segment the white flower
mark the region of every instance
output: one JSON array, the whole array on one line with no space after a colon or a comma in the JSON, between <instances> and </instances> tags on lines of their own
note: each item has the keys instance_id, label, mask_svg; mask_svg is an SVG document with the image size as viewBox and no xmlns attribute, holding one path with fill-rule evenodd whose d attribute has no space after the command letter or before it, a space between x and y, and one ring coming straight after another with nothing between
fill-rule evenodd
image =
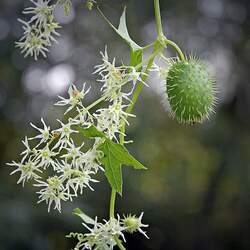
<instances>
[{"instance_id":1,"label":"white flower","mask_svg":"<svg viewBox=\"0 0 250 250\"><path fill-rule=\"evenodd\" d=\"M55 105L62 106L68 106L69 104L69 108L66 110L65 114L71 110L78 105L83 106L80 104L82 104L81 102L84 98L86 94L90 91L90 89L89 87L86 91L85 88L86 83L84 83L81 91L78 90L75 85L71 85L68 90L69 98L67 99L63 97L59 96L60 99L61 100L56 103L55 104Z\"/></svg>"},{"instance_id":2,"label":"white flower","mask_svg":"<svg viewBox=\"0 0 250 250\"><path fill-rule=\"evenodd\" d=\"M96 69L93 74L97 74L102 78L97 80L98 81L102 83L103 83L103 85L101 89L103 91L104 95L109 95L108 99L112 100L112 101L120 97L122 97L128 99L128 96L132 94L135 85L137 81L144 83L146 86L146 83L142 80L141 75L145 73L138 72L135 67L131 66L124 66L124 65L117 67L115 64L115 60L114 58L112 62L109 62L109 58L108 55L107 50L105 47L105 52L100 52L102 56L102 59L103 63L99 65L95 66ZM132 81L133 85L132 90L128 93L123 93L122 91L122 87L128 83Z\"/></svg>"},{"instance_id":3,"label":"white flower","mask_svg":"<svg viewBox=\"0 0 250 250\"><path fill-rule=\"evenodd\" d=\"M23 161L33 152L29 145L28 139L26 135L23 141L22 139L22 142L25 147L25 150L22 151L20 155L24 155L23 156L22 162Z\"/></svg>"},{"instance_id":4,"label":"white flower","mask_svg":"<svg viewBox=\"0 0 250 250\"><path fill-rule=\"evenodd\" d=\"M42 149L37 150L36 158L40 160L39 165L45 169L49 166L52 166L54 170L58 168L58 164L57 163L54 159L55 156L58 155L58 152L55 152L49 148L49 146L48 144Z\"/></svg>"},{"instance_id":5,"label":"white flower","mask_svg":"<svg viewBox=\"0 0 250 250\"><path fill-rule=\"evenodd\" d=\"M123 109L127 107L127 105L123 105L121 100L117 99L107 108L105 108L97 110L95 114L94 115L97 121L97 128L107 134L107 136L111 139L116 138L116 133L121 133L120 130L121 127L124 122L128 124L127 118L128 116L132 117L136 117L134 115L126 113Z\"/></svg>"},{"instance_id":6,"label":"white flower","mask_svg":"<svg viewBox=\"0 0 250 250\"><path fill-rule=\"evenodd\" d=\"M113 63L109 62L109 58L107 53L107 49L105 47L105 52L100 52L102 56L102 59L103 63L99 65L95 66L96 69L93 74L97 74L102 78L98 80L98 81L104 84L103 85L101 89L104 93L105 95L109 95L111 99L115 99L118 91L119 92L120 92L125 80L125 76L126 76L124 67L116 67L115 64L115 60L114 58L112 62Z\"/></svg>"},{"instance_id":7,"label":"white flower","mask_svg":"<svg viewBox=\"0 0 250 250\"><path fill-rule=\"evenodd\" d=\"M12 170L11 175L17 172L21 172L21 175L17 183L18 184L22 182L23 187L25 183L25 182L29 180L41 178L40 177L38 174L43 172L39 169L39 164L38 166L37 161L32 161L30 158L26 163L20 162L22 163L17 163L14 161L11 163L7 163L7 165L15 167L17 167L13 172Z\"/></svg>"},{"instance_id":8,"label":"white flower","mask_svg":"<svg viewBox=\"0 0 250 250\"><path fill-rule=\"evenodd\" d=\"M148 87L149 87L147 83L145 83L141 77L143 75L147 75L143 72L137 71L135 67L129 66L127 66L127 72L128 70L127 77L129 77L128 81L132 81L134 86L137 82L141 82L142 83Z\"/></svg>"},{"instance_id":9,"label":"white flower","mask_svg":"<svg viewBox=\"0 0 250 250\"><path fill-rule=\"evenodd\" d=\"M97 129L104 132L107 136L111 139L115 138L117 132L118 134L120 130L120 123L116 123L113 119L113 115L110 112L109 108L104 108L96 111L96 112L94 115L97 121Z\"/></svg>"},{"instance_id":10,"label":"white flower","mask_svg":"<svg viewBox=\"0 0 250 250\"><path fill-rule=\"evenodd\" d=\"M25 14L33 14L32 19L31 17L30 22L36 21L35 24L39 26L40 25L46 25L47 22L51 15L53 15L53 10L54 12L55 5L49 5L50 0L39 0L35 1L33 0L29 0L35 5L32 7L28 7L22 12Z\"/></svg>"},{"instance_id":11,"label":"white flower","mask_svg":"<svg viewBox=\"0 0 250 250\"><path fill-rule=\"evenodd\" d=\"M73 189L75 197L79 191L81 195L83 192L83 188L87 187L91 189L90 190L94 191L94 189L90 186L90 182L98 182L98 181L92 178L90 174L94 174L94 172L87 170L83 170L73 169L71 168L67 170L64 169L64 173L63 178L67 177L66 184L66 188L67 188L69 193L70 193L70 189Z\"/></svg>"},{"instance_id":12,"label":"white flower","mask_svg":"<svg viewBox=\"0 0 250 250\"><path fill-rule=\"evenodd\" d=\"M84 164L84 169L91 170L93 170L96 174L100 168L103 172L105 170L100 166L99 159L100 159L102 155L102 151L99 150L98 151L96 146L94 146L86 152L83 157L80 158L80 162Z\"/></svg>"},{"instance_id":13,"label":"white flower","mask_svg":"<svg viewBox=\"0 0 250 250\"><path fill-rule=\"evenodd\" d=\"M72 129L71 127L73 124L71 120L69 120L67 124L66 122L65 124L58 119L56 120L61 124L61 128L58 129L53 131L55 133L59 133L60 135L60 139L59 137L57 144L53 147L56 148L60 146L60 150L68 144L69 144L70 140L70 137L72 133L78 133L78 131Z\"/></svg>"},{"instance_id":14,"label":"white flower","mask_svg":"<svg viewBox=\"0 0 250 250\"><path fill-rule=\"evenodd\" d=\"M47 127L42 117L41 120L41 121L43 125L43 130L42 128L38 128L38 127L31 123L30 123L32 127L39 131L40 133L40 134L34 137L30 138L29 139L29 140L36 139L40 139L40 143L37 145L43 144L41 143L47 142L51 137L50 132L50 128L48 125Z\"/></svg>"},{"instance_id":15,"label":"white flower","mask_svg":"<svg viewBox=\"0 0 250 250\"><path fill-rule=\"evenodd\" d=\"M39 199L38 203L45 201L48 206L48 212L50 212L50 208L53 203L55 204L54 209L57 209L60 213L61 211L61 201L66 201L72 197L68 194L67 190L64 186L61 179L57 176L52 176L54 177L49 177L46 182L38 180L37 179L37 184L34 184L34 186L42 188L39 192L37 192L39 195Z\"/></svg>"},{"instance_id":16,"label":"white flower","mask_svg":"<svg viewBox=\"0 0 250 250\"><path fill-rule=\"evenodd\" d=\"M123 110L129 106L127 105L122 104L122 100L120 99L116 99L113 103L113 104L109 106L110 114L114 115L113 116L113 120L117 123L124 121L128 126L129 124L127 120L127 117L136 117L135 115L128 113L127 113Z\"/></svg>"},{"instance_id":17,"label":"white flower","mask_svg":"<svg viewBox=\"0 0 250 250\"><path fill-rule=\"evenodd\" d=\"M27 15L34 14L29 21L25 21L18 19L23 25L22 27L24 31L23 35L17 43L16 41L16 46L20 48L25 57L29 55L34 57L36 61L38 57L41 53L45 58L48 51L47 47L51 46L52 42L56 42L56 39L53 37L60 35L55 31L61 26L56 22L54 20L53 12L56 5L49 5L50 1L46 0L40 0L36 1L32 0L31 1L34 5L33 7L29 7L25 9L23 13Z\"/></svg>"},{"instance_id":18,"label":"white flower","mask_svg":"<svg viewBox=\"0 0 250 250\"><path fill-rule=\"evenodd\" d=\"M83 157L84 155L84 154L81 150L81 149L84 145L84 143L81 143L83 144L79 147L76 147L76 146L73 141L74 140L70 140L70 142L64 147L62 148L64 149L68 152L64 154L61 157L72 161L72 163L76 163L77 159Z\"/></svg>"},{"instance_id":19,"label":"white flower","mask_svg":"<svg viewBox=\"0 0 250 250\"><path fill-rule=\"evenodd\" d=\"M97 217L92 222L86 221L82 223L84 227L88 229L90 232L85 234L75 233L68 235L68 237L77 236L78 242L74 250L79 250L88 249L92 250L111 249L111 250L115 247L117 243L115 237L124 242L127 242L123 233L127 232L131 233L138 232L142 233L144 236L148 238L147 234L141 229L149 226L142 223L142 218L143 214L142 212L139 218L135 216L130 215L121 220L119 215L117 215L117 218L112 218L108 221L104 220L104 223L98 222Z\"/></svg>"},{"instance_id":20,"label":"white flower","mask_svg":"<svg viewBox=\"0 0 250 250\"><path fill-rule=\"evenodd\" d=\"M18 19L19 21L23 23L24 34L23 37L21 37L19 41L15 43L17 47L21 49L21 53L24 53L24 57L31 56L35 58L36 61L38 57L41 53L45 58L46 56L46 52L48 52L47 46L48 46L52 45L47 41L36 27L36 26L30 24L20 19Z\"/></svg>"},{"instance_id":21,"label":"white flower","mask_svg":"<svg viewBox=\"0 0 250 250\"><path fill-rule=\"evenodd\" d=\"M72 124L75 125L79 125L85 128L87 128L91 126L94 122L93 123L93 118L92 116L87 109L83 107L80 110L77 106L76 111L77 109L78 114L75 118L71 119Z\"/></svg>"},{"instance_id":22,"label":"white flower","mask_svg":"<svg viewBox=\"0 0 250 250\"><path fill-rule=\"evenodd\" d=\"M119 216L118 219L112 218L108 221L104 221L104 224L97 222L97 218L96 217L95 222L92 228L83 223L83 225L91 232L84 235L85 237L85 241L86 241L84 245L86 250L87 249L113 249L116 244L116 242L114 236L118 236L117 237L121 236L124 242L125 238L123 232L125 228L120 224L120 220Z\"/></svg>"}]
</instances>

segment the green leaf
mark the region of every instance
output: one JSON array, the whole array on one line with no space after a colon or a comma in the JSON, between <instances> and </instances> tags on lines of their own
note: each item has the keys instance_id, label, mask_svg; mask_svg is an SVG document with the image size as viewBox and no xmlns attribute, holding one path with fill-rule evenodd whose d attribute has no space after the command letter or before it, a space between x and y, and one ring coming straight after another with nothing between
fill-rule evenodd
<instances>
[{"instance_id":1,"label":"green leaf","mask_svg":"<svg viewBox=\"0 0 250 250\"><path fill-rule=\"evenodd\" d=\"M90 224L94 225L95 223L95 222L92 218L88 216L84 213L80 210L82 209L76 208L73 210L73 214L79 216L86 224Z\"/></svg>"},{"instance_id":2,"label":"green leaf","mask_svg":"<svg viewBox=\"0 0 250 250\"><path fill-rule=\"evenodd\" d=\"M100 159L101 163L105 166L105 174L112 188L116 190L118 193L122 194L122 177L121 164L119 160L114 156L110 148L110 146L108 142L106 140L98 149L102 151L104 153L104 157Z\"/></svg>"},{"instance_id":3,"label":"green leaf","mask_svg":"<svg viewBox=\"0 0 250 250\"><path fill-rule=\"evenodd\" d=\"M126 7L125 7L121 17L120 16L120 21L117 32L125 41L129 44L133 51L139 50L143 49L133 41L130 36L127 28L126 21Z\"/></svg>"},{"instance_id":4,"label":"green leaf","mask_svg":"<svg viewBox=\"0 0 250 250\"><path fill-rule=\"evenodd\" d=\"M105 134L97 129L94 125L93 125L88 128L84 129L85 128L78 127L79 132L84 136L90 138L99 137L105 139L103 143L98 147L98 150L102 151L104 155L99 161L105 166L105 174L112 188L113 188L120 194L122 194L122 175L121 166L124 165L131 166L135 169L146 169L140 162L135 159L123 145L114 142L107 138Z\"/></svg>"},{"instance_id":5,"label":"green leaf","mask_svg":"<svg viewBox=\"0 0 250 250\"><path fill-rule=\"evenodd\" d=\"M102 132L98 130L97 129L95 126L92 125L88 128L83 128L79 126L78 129L79 132L84 136L89 138L100 137L102 138L105 137L105 134Z\"/></svg>"},{"instance_id":6,"label":"green leaf","mask_svg":"<svg viewBox=\"0 0 250 250\"><path fill-rule=\"evenodd\" d=\"M113 142L109 140L107 140L106 143L109 147L109 149L114 157L115 158L120 161L121 164L123 164L134 167L134 169L146 169L139 161L135 159L123 145L116 143Z\"/></svg>"},{"instance_id":7,"label":"green leaf","mask_svg":"<svg viewBox=\"0 0 250 250\"><path fill-rule=\"evenodd\" d=\"M119 36L126 41L132 50L133 51L142 50L142 48L132 40L129 34L126 23L126 7L125 7L121 17L120 18L120 22L118 28L115 27L103 13L98 7L98 9L101 14L106 21Z\"/></svg>"},{"instance_id":8,"label":"green leaf","mask_svg":"<svg viewBox=\"0 0 250 250\"><path fill-rule=\"evenodd\" d=\"M123 164L125 165L134 167L134 169L146 169L142 164L133 157L123 145L115 143L108 139L106 139L104 143L100 145L98 149L102 151L104 153L104 157L100 159L101 163L105 166L105 174L112 188L113 188L120 194L122 194L122 176L121 165Z\"/></svg>"}]
</instances>

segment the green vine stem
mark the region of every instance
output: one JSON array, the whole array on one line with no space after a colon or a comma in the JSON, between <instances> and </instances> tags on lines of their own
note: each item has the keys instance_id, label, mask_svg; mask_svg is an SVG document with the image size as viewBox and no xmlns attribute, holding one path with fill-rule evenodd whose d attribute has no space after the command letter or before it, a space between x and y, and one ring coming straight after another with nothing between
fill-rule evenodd
<instances>
[{"instance_id":1,"label":"green vine stem","mask_svg":"<svg viewBox=\"0 0 250 250\"><path fill-rule=\"evenodd\" d=\"M142 77L142 80L143 82L139 82L136 87L136 88L132 97L130 105L127 107L126 112L127 113L131 113L132 110L139 96L143 86L143 83L147 78L149 72L152 66L156 55L153 57L152 57L148 63L148 64ZM121 130L120 140L120 144L124 144L124 139L125 127L125 123L123 123Z\"/></svg>"},{"instance_id":2,"label":"green vine stem","mask_svg":"<svg viewBox=\"0 0 250 250\"><path fill-rule=\"evenodd\" d=\"M136 88L132 97L130 105L126 108L126 113L131 113L138 98L141 92L143 86L143 82L147 79L148 74L153 64L155 57L168 45L172 46L176 50L179 55L181 60L185 60L185 57L178 45L176 44L172 41L167 39L164 35L162 30L162 26L160 10L159 0L154 0L154 5L156 22L157 32L158 37L156 41L145 47L144 49L146 49L154 46L154 51L149 58L136 66L137 69L141 68L147 61L147 65L143 75L142 76L142 81L138 82L136 86ZM111 193L109 214L110 218L114 218L115 209L116 191L117 190L112 189ZM124 123L121 128L120 143L122 146L124 143L124 134L125 132L126 124ZM121 242L118 237L119 236L115 236L115 240L120 250L126 250L126 249Z\"/></svg>"},{"instance_id":3,"label":"green vine stem","mask_svg":"<svg viewBox=\"0 0 250 250\"><path fill-rule=\"evenodd\" d=\"M126 111L128 113L130 113L132 110L139 96L142 89L143 84L144 83L140 82L138 83L133 96L132 97L131 102ZM110 205L110 218L114 218L115 204L116 196L116 192L113 188L111 192ZM153 59L152 57L148 64L144 73L145 73L142 77L142 81L145 81L149 72L150 68L151 68L154 61L154 57ZM125 144L124 143L124 137L125 127L125 123L124 123L121 129L120 142L121 145ZM114 237L118 247L122 250L126 250L127 249L123 246L121 242L117 236Z\"/></svg>"},{"instance_id":4,"label":"green vine stem","mask_svg":"<svg viewBox=\"0 0 250 250\"><path fill-rule=\"evenodd\" d=\"M110 218L114 218L114 212L115 204L116 196L116 192L113 188L111 192L110 205L110 214L109 212Z\"/></svg>"},{"instance_id":5,"label":"green vine stem","mask_svg":"<svg viewBox=\"0 0 250 250\"><path fill-rule=\"evenodd\" d=\"M161 16L160 7L159 0L154 0L154 4L155 14L156 22L157 32L158 38L164 36L163 33L162 27Z\"/></svg>"},{"instance_id":6,"label":"green vine stem","mask_svg":"<svg viewBox=\"0 0 250 250\"><path fill-rule=\"evenodd\" d=\"M115 204L116 196L116 192L113 188L111 192L110 205L110 219L115 217L114 214ZM126 249L121 242L118 237L119 236L115 236L114 238L116 242L118 247L122 250L126 250Z\"/></svg>"},{"instance_id":7,"label":"green vine stem","mask_svg":"<svg viewBox=\"0 0 250 250\"><path fill-rule=\"evenodd\" d=\"M154 0L154 4L156 20L157 29L158 37L158 41L163 35L162 28L160 11L159 0ZM145 81L152 66L155 58L161 49L161 46L157 45L157 43L155 43L155 48L154 52L149 59L149 61L144 73L142 77L142 81ZM131 100L131 102L126 111L127 113L131 112L139 96L142 89L143 83L144 82L139 82L137 85ZM116 196L116 192L113 188L111 192L110 205L110 218L114 218L115 204ZM124 123L121 129L120 144L124 144L124 139L125 125ZM115 240L120 250L126 250L117 236L115 236Z\"/></svg>"},{"instance_id":8,"label":"green vine stem","mask_svg":"<svg viewBox=\"0 0 250 250\"><path fill-rule=\"evenodd\" d=\"M114 237L118 247L121 249L119 250L126 250L126 249L123 245L118 237L119 236L116 236Z\"/></svg>"}]
</instances>

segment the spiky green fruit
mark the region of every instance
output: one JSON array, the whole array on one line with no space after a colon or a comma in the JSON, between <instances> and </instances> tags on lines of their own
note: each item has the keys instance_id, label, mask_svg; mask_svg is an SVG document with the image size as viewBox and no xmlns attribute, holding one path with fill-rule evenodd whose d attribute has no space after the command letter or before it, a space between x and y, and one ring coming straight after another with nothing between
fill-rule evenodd
<instances>
[{"instance_id":1,"label":"spiky green fruit","mask_svg":"<svg viewBox=\"0 0 250 250\"><path fill-rule=\"evenodd\" d=\"M166 82L167 86L167 93L172 113L172 114L179 122L192 124L193 123L200 123L207 119L214 110L215 99L215 94L214 81L207 70L203 63L198 60L193 58L182 60L178 60L173 62L168 71Z\"/></svg>"},{"instance_id":2,"label":"spiky green fruit","mask_svg":"<svg viewBox=\"0 0 250 250\"><path fill-rule=\"evenodd\" d=\"M142 224L141 222L141 218L138 218L134 215L130 215L128 216L123 219L123 223L125 227L127 232L132 233L133 233L139 230Z\"/></svg>"}]
</instances>

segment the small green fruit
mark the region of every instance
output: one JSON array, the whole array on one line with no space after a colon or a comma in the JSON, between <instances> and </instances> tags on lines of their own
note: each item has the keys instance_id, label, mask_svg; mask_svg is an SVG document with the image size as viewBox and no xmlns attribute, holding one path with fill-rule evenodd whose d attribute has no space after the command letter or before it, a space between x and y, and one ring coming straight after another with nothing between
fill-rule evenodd
<instances>
[{"instance_id":1,"label":"small green fruit","mask_svg":"<svg viewBox=\"0 0 250 250\"><path fill-rule=\"evenodd\" d=\"M174 61L170 67L168 71L166 82L168 99L171 107L172 114L179 122L191 124L196 123L202 123L206 118L207 120L212 112L213 112L216 99L215 94L214 81L208 72L203 64L198 60L193 58L189 58L189 59Z\"/></svg>"},{"instance_id":2,"label":"small green fruit","mask_svg":"<svg viewBox=\"0 0 250 250\"><path fill-rule=\"evenodd\" d=\"M129 215L128 217L124 218L123 223L126 228L126 231L130 233L134 233L135 232L139 229L141 224L141 220L135 216L133 215Z\"/></svg>"}]
</instances>

